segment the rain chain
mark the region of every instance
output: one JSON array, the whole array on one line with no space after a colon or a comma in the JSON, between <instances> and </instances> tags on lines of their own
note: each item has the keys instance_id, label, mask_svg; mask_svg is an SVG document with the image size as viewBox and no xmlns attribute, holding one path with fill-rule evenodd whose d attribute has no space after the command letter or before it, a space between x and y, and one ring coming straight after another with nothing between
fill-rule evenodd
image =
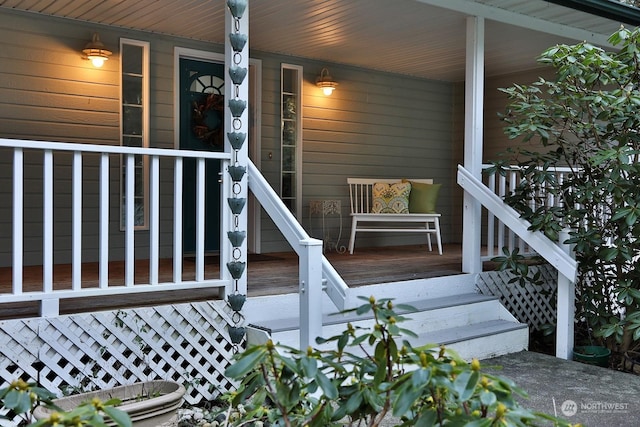
<instances>
[{"instance_id":1,"label":"rain chain","mask_svg":"<svg viewBox=\"0 0 640 427\"><path fill-rule=\"evenodd\" d=\"M232 123L233 132L227 132L227 137L233 150L232 164L228 167L228 172L232 180L232 196L227 199L231 211L233 215L233 231L227 231L228 238L233 247L232 257L233 261L227 262L227 267L234 281L234 293L228 296L227 302L234 312L232 317L233 325L228 325L228 330L231 341L236 347L242 342L245 334L245 328L240 325L244 319L240 311L246 299L246 295L240 294L238 290L238 281L245 272L246 262L240 261L242 257L242 245L246 237L246 231L239 230L239 216L242 212L246 204L246 198L239 197L242 193L242 179L246 171L246 166L239 165L238 154L246 139L247 134L239 131L242 127L242 121L241 117L247 105L247 101L240 99L240 86L246 77L248 68L238 66L242 61L242 53L247 41L247 35L240 33L240 20L247 6L247 0L227 0L227 5L233 17L233 32L229 34L230 43L233 50L232 64L228 71L233 84L233 98L227 102L233 118Z\"/></svg>"}]
</instances>

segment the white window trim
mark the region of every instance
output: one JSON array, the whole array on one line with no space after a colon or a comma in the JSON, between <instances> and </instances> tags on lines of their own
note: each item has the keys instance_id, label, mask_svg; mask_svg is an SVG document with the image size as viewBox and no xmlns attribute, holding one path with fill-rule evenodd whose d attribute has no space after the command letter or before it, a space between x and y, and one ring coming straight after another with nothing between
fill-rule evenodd
<instances>
[{"instance_id":1,"label":"white window trim","mask_svg":"<svg viewBox=\"0 0 640 427\"><path fill-rule=\"evenodd\" d=\"M119 76L120 84L119 97L120 139L120 145L123 146L124 142L124 138L123 107L124 103L123 96L123 62L122 58L124 45L140 46L143 50L142 79L142 148L149 148L149 107L150 87L149 70L150 42L125 38L121 38L119 43L120 53ZM143 172L144 216L143 225L139 225L135 226L135 230L145 230L149 228L149 180L148 159L146 156L143 161ZM124 231L125 225L122 221L124 205L123 204L123 169L122 165L123 161L121 157L119 165L119 216L120 230Z\"/></svg>"}]
</instances>

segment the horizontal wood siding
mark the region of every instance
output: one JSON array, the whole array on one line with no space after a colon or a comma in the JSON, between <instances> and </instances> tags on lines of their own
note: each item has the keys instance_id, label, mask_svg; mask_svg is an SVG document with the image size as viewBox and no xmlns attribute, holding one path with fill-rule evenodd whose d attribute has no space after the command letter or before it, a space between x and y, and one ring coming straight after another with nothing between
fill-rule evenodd
<instances>
[{"instance_id":1,"label":"horizontal wood siding","mask_svg":"<svg viewBox=\"0 0 640 427\"><path fill-rule=\"evenodd\" d=\"M510 140L504 133L505 123L500 120L498 113L504 114L509 101L508 96L498 89L511 87L515 84L528 85L539 80L539 76L550 80L553 76L553 70L549 67L533 69L525 72L494 77L487 80L487 84L485 108L485 134L484 161L495 160L499 158L499 154L503 152L508 148L520 143L515 140Z\"/></svg>"},{"instance_id":2,"label":"horizontal wood siding","mask_svg":"<svg viewBox=\"0 0 640 427\"><path fill-rule=\"evenodd\" d=\"M342 204L342 245L346 245L350 225L347 177L414 178L432 178L442 186L437 208L443 215L442 225L444 241L449 241L451 224L448 218L451 213L451 195L454 172L452 165L452 84L301 59L253 52L252 56L262 59L263 69L262 142L262 171L270 182L279 184L280 152L280 120L279 99L281 62L304 66L303 100L303 225L315 235L320 236L317 218L310 219L308 206L311 200L340 199ZM370 246L424 243L425 237L405 234L363 233L358 239L358 246ZM263 219L262 247L265 252L288 249L268 219ZM331 96L324 96L314 82L323 67L327 67L339 85ZM335 218L327 222L333 237L338 237L339 223Z\"/></svg>"},{"instance_id":3,"label":"horizontal wood siding","mask_svg":"<svg viewBox=\"0 0 640 427\"><path fill-rule=\"evenodd\" d=\"M3 41L0 58L0 137L112 145L119 145L119 38L128 38L150 42L150 146L162 148L174 148L174 50L175 46L222 52L222 46L147 33L87 24L81 22L10 11L4 8L0 13L0 36ZM42 259L42 185L41 156L26 151L25 160L25 264L40 264ZM69 263L71 243L71 155L54 155L54 207L54 263ZM83 160L83 262L96 261L98 254L98 158L90 156ZM161 212L160 257L170 257L172 253L173 191L173 161L161 161ZM112 155L110 166L111 187L110 192L110 260L122 259L124 255L124 234L119 227L120 158ZM0 266L11 265L12 217L12 188L9 184L0 186ZM98 70L81 57L81 50L95 31L114 55ZM8 149L0 152L0 182L10 183L13 171L12 154ZM147 258L149 237L147 231L136 231L136 258Z\"/></svg>"},{"instance_id":4,"label":"horizontal wood siding","mask_svg":"<svg viewBox=\"0 0 640 427\"><path fill-rule=\"evenodd\" d=\"M483 162L487 163L491 161L500 159L500 154L517 142L509 139L504 132L505 123L501 121L499 114L505 113L508 100L507 96L498 89L509 87L515 84L529 84L537 80L540 75L548 79L552 74L548 68L537 68L523 72L490 77L485 80L483 134ZM464 164L464 125L465 115L464 83L456 83L454 91L454 144L453 144L455 164ZM453 193L452 223L453 227L452 242L462 242L462 236L463 190L456 184Z\"/></svg>"},{"instance_id":5,"label":"horizontal wood siding","mask_svg":"<svg viewBox=\"0 0 640 427\"><path fill-rule=\"evenodd\" d=\"M442 185L437 208L442 214L442 233L444 242L452 242L454 224L451 220L456 209L454 144L460 144L453 138L453 86L447 83L253 51L251 56L262 60L261 170L279 192L280 160L280 64L284 62L304 66L303 103L303 225L310 230L309 201L319 199L338 199L342 201L342 246L346 244L350 224L346 178L350 176L381 177L432 178ZM0 62L0 137L106 144L119 144L119 39L123 37L150 42L150 142L153 147L174 148L173 63L175 46L218 52L222 52L221 46L190 40L103 26L94 26L80 22L3 10L0 14L0 35L3 41ZM84 165L84 213L86 237L83 243L84 261L92 261L97 253L96 214L97 162ZM160 238L161 256L170 256L172 244L172 165L161 165L161 206L162 231ZM67 180L54 185L61 191L56 197L56 252L61 254L70 248L70 211L63 207L71 198ZM42 200L25 200L25 217L34 222L29 232L25 262L40 263ZM112 258L117 259L123 256L123 234L118 227L119 159L112 159L111 216L114 222L111 228ZM0 209L7 214L0 221L0 264L10 263L11 222L11 189L4 185L0 190ZM97 30L102 41L115 53L102 69L94 69L79 53ZM422 243L424 237L401 234L363 234L358 240L358 246L394 245ZM287 250L288 246L263 212L261 239L263 252ZM331 97L324 96L314 83L323 66L328 67L340 85ZM145 257L148 250L148 234L140 230L136 235L136 256ZM7 183L12 169L10 156L0 158L0 178ZM55 172L66 178L69 164ZM37 175L26 184L31 187L39 185ZM68 262L61 255L55 262ZM340 226L334 221L334 236Z\"/></svg>"},{"instance_id":6,"label":"horizontal wood siding","mask_svg":"<svg viewBox=\"0 0 640 427\"><path fill-rule=\"evenodd\" d=\"M343 245L347 244L350 225L347 177L414 178L431 178L442 185L437 207L443 215L442 228L443 240L448 243L451 225L449 220L451 188L451 84L354 69L331 69L332 74L341 84L331 97L325 97L314 84L319 68L308 67L304 115L304 191L305 207L311 199L340 198L343 208ZM361 247L371 246L425 243L425 237L420 235L384 233L363 233L358 236L357 245ZM337 236L336 230L331 230L331 236Z\"/></svg>"}]
</instances>

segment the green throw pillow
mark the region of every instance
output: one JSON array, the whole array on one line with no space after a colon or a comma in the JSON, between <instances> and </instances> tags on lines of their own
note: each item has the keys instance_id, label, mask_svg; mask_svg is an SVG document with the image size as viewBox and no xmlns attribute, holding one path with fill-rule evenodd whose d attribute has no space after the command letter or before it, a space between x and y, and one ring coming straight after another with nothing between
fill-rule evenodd
<instances>
[{"instance_id":1,"label":"green throw pillow","mask_svg":"<svg viewBox=\"0 0 640 427\"><path fill-rule=\"evenodd\" d=\"M372 213L409 213L409 196L412 185L408 183L397 183L393 184L381 183L374 183L372 191L373 200L372 209Z\"/></svg>"},{"instance_id":2,"label":"green throw pillow","mask_svg":"<svg viewBox=\"0 0 640 427\"><path fill-rule=\"evenodd\" d=\"M409 197L409 213L436 213L436 204L441 184L428 184L411 181L411 191Z\"/></svg>"}]
</instances>

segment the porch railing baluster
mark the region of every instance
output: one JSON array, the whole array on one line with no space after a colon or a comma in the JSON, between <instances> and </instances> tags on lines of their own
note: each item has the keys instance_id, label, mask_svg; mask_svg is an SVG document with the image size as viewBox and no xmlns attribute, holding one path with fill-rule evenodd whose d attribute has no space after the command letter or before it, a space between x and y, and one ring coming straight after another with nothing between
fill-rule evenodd
<instances>
[{"instance_id":1,"label":"porch railing baluster","mask_svg":"<svg viewBox=\"0 0 640 427\"><path fill-rule=\"evenodd\" d=\"M492 257L496 256L495 245L496 245L495 238L495 231L496 220L495 215L491 212L487 212L487 257L491 258ZM496 187L496 175L491 175L487 178L489 179L488 186L491 191L495 193Z\"/></svg>"},{"instance_id":2,"label":"porch railing baluster","mask_svg":"<svg viewBox=\"0 0 640 427\"><path fill-rule=\"evenodd\" d=\"M497 251L500 256L502 253L502 248L506 246L506 238L505 225L501 222L499 222L498 227L498 246ZM506 191L506 179L504 176L500 176L498 182L498 195L502 198L504 198Z\"/></svg>"},{"instance_id":3,"label":"porch railing baluster","mask_svg":"<svg viewBox=\"0 0 640 427\"><path fill-rule=\"evenodd\" d=\"M175 158L174 179L174 211L173 254L173 279L176 284L182 282L182 227L183 217L182 202L183 168L183 160L180 156Z\"/></svg>"},{"instance_id":4,"label":"porch railing baluster","mask_svg":"<svg viewBox=\"0 0 640 427\"><path fill-rule=\"evenodd\" d=\"M134 285L135 263L134 237L135 217L135 204L134 200L135 184L135 154L127 154L126 159L125 174L126 178L125 203L126 209L125 232L125 286L130 287Z\"/></svg>"},{"instance_id":5,"label":"porch railing baluster","mask_svg":"<svg viewBox=\"0 0 640 427\"><path fill-rule=\"evenodd\" d=\"M82 153L78 151L73 152L72 191L72 290L80 290L82 286L82 279L81 275L82 265Z\"/></svg>"},{"instance_id":6,"label":"porch railing baluster","mask_svg":"<svg viewBox=\"0 0 640 427\"><path fill-rule=\"evenodd\" d=\"M159 281L159 231L160 227L159 218L159 156L151 156L150 167L150 204L149 227L150 240L149 269L149 281L151 285L157 285Z\"/></svg>"},{"instance_id":7,"label":"porch railing baluster","mask_svg":"<svg viewBox=\"0 0 640 427\"><path fill-rule=\"evenodd\" d=\"M197 179L196 190L197 194L196 199L196 238L196 281L200 281L204 280L204 254L205 246L204 242L205 232L205 159L200 157L197 161ZM211 183L211 185L216 185L216 183Z\"/></svg>"},{"instance_id":8,"label":"porch railing baluster","mask_svg":"<svg viewBox=\"0 0 640 427\"><path fill-rule=\"evenodd\" d=\"M110 186L109 181L109 154L103 152L100 157L100 187L99 194L100 200L99 204L100 208L99 221L99 287L103 289L108 287L109 242L109 190Z\"/></svg>"},{"instance_id":9,"label":"porch railing baluster","mask_svg":"<svg viewBox=\"0 0 640 427\"><path fill-rule=\"evenodd\" d=\"M508 236L508 246L511 251L515 250L516 244L516 236L513 230L507 228ZM509 194L513 194L515 190L516 186L515 172L512 172L512 177L514 178L509 181Z\"/></svg>"},{"instance_id":10,"label":"porch railing baluster","mask_svg":"<svg viewBox=\"0 0 640 427\"><path fill-rule=\"evenodd\" d=\"M54 212L53 205L53 154L52 150L45 150L43 161L43 292L51 292L53 289L53 237Z\"/></svg>"},{"instance_id":11,"label":"porch railing baluster","mask_svg":"<svg viewBox=\"0 0 640 427\"><path fill-rule=\"evenodd\" d=\"M13 172L14 176L13 195L13 279L13 294L23 294L23 246L24 232L23 227L24 193L23 184L24 186L24 174L23 170L24 164L24 154L22 148L14 148L14 168Z\"/></svg>"}]
</instances>

